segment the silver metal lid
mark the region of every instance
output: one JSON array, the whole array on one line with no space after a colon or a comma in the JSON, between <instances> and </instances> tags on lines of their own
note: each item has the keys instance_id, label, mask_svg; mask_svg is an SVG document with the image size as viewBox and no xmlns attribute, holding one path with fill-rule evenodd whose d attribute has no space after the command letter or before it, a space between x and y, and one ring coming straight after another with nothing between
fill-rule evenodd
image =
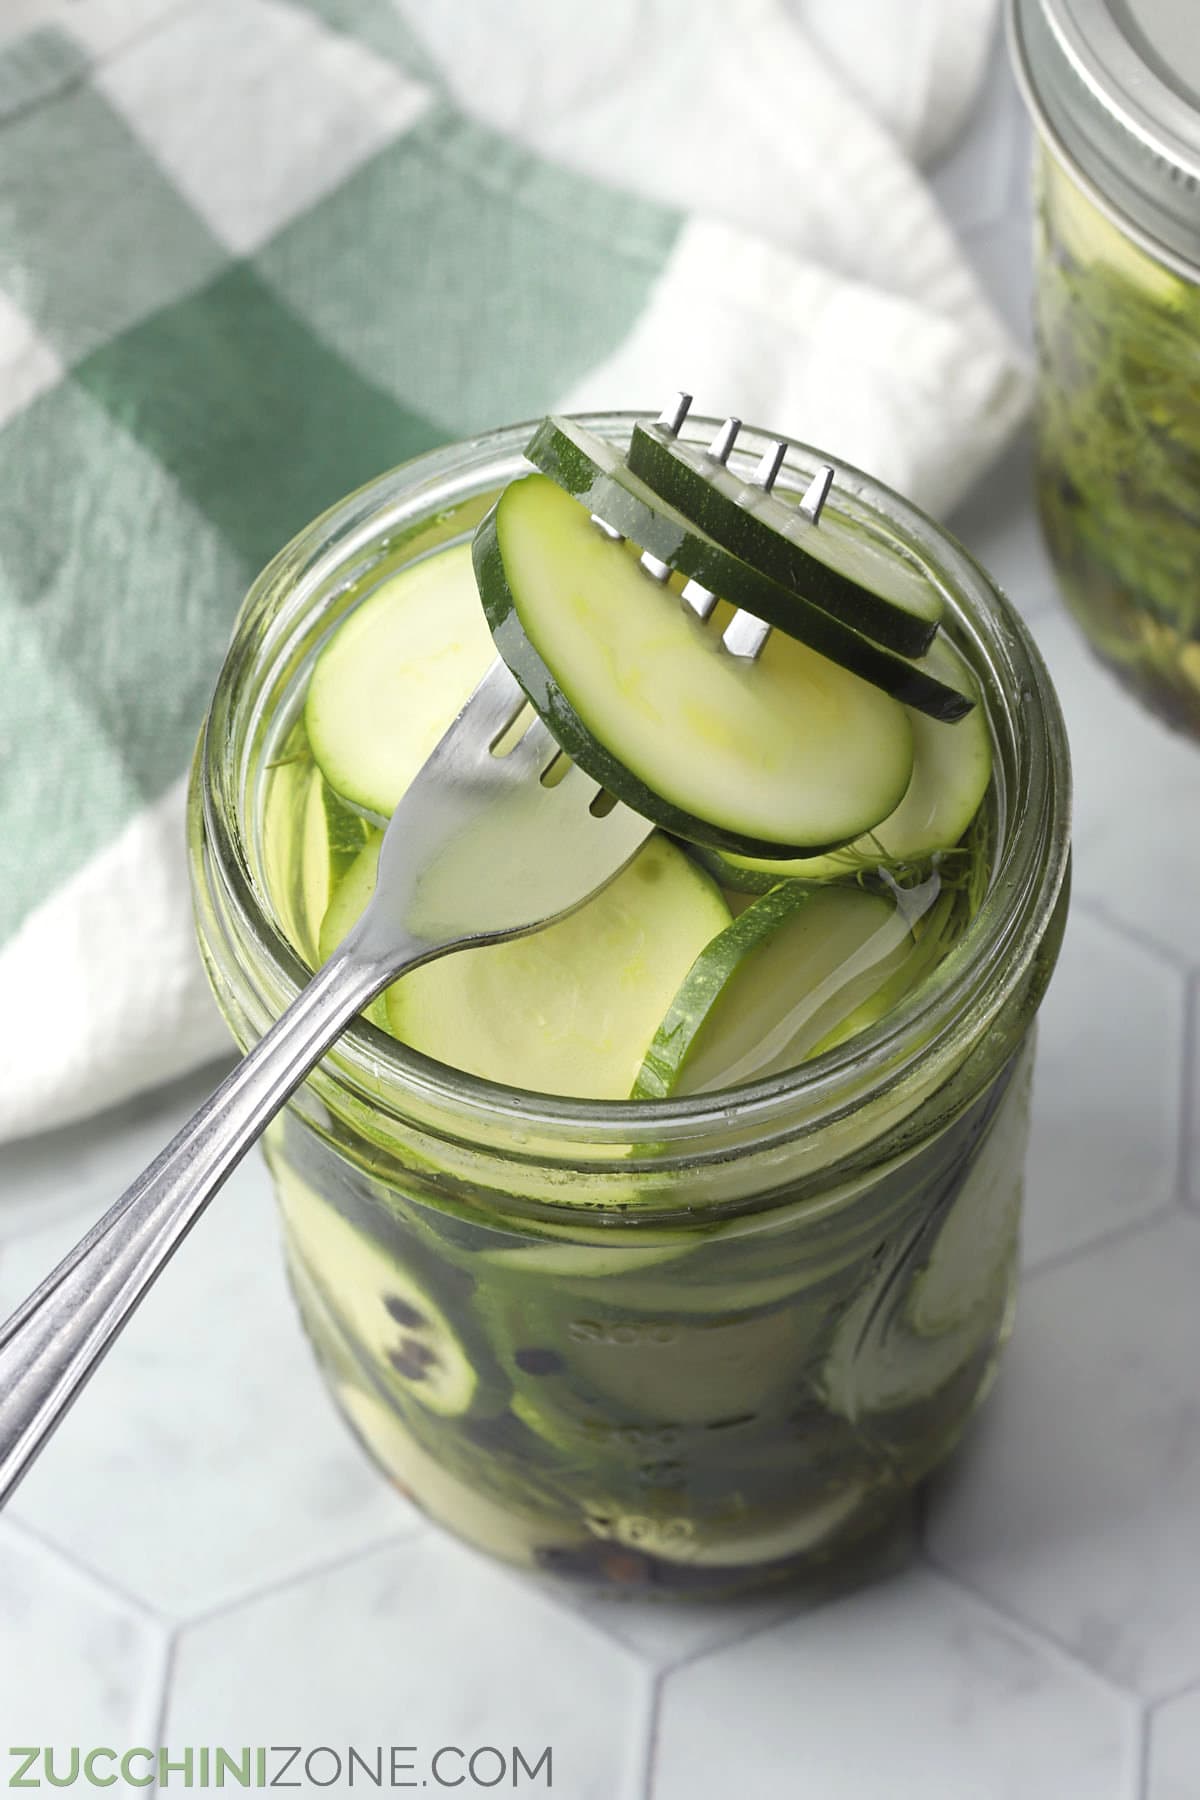
<instances>
[{"instance_id":1,"label":"silver metal lid","mask_svg":"<svg viewBox=\"0 0 1200 1800\"><path fill-rule=\"evenodd\" d=\"M1193 271L1200 266L1200 0L1009 0L1009 25L1015 61L1030 106L1051 143L1139 237Z\"/></svg>"}]
</instances>

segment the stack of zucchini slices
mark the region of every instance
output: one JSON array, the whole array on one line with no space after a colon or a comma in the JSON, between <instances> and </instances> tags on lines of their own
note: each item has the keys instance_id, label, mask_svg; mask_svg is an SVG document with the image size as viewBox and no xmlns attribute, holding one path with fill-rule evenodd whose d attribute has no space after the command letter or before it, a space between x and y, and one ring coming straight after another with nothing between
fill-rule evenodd
<instances>
[{"instance_id":1,"label":"stack of zucchini slices","mask_svg":"<svg viewBox=\"0 0 1200 1800\"><path fill-rule=\"evenodd\" d=\"M383 821L497 649L568 756L612 794L660 827L624 873L575 914L527 938L431 963L395 984L378 1016L403 1041L443 1062L516 1086L595 1098L657 1097L722 1088L786 1069L852 1036L892 1007L940 957L959 912L938 865L968 834L989 785L993 755L985 708L968 662L942 629L943 595L917 559L826 502L833 471L819 473L802 498L777 486L784 446L773 447L750 477L727 466L737 422L729 420L707 450L679 438L685 395L654 424L635 424L626 455L570 417L547 418L526 451L535 471L505 488L465 548L443 552L392 577L335 631L314 669L305 709L309 745L330 791ZM331 893L321 955L349 928L371 888L377 830Z\"/></svg>"}]
</instances>

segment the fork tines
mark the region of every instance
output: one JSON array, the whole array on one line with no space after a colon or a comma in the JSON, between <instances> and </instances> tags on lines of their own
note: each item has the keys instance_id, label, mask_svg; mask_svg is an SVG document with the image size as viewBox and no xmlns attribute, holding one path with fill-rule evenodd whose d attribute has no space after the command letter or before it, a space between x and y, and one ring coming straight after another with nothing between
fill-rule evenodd
<instances>
[{"instance_id":1,"label":"fork tines","mask_svg":"<svg viewBox=\"0 0 1200 1800\"><path fill-rule=\"evenodd\" d=\"M729 654L744 660L757 660L773 628L744 609L737 609L722 635L722 645ZM835 475L831 465L823 464L811 479L796 508L813 526L818 524ZM775 439L765 449L747 485L768 494L774 486L786 454L786 443ZM725 419L704 454L717 465L725 465L736 443L742 421L732 416ZM679 390L655 420L665 435L676 438L692 405L692 395ZM708 622L720 597L692 578L682 588L681 599L701 621ZM638 558L644 571L659 583L665 583L673 571L669 565L646 550ZM593 521L611 540L620 541L622 534L593 513Z\"/></svg>"}]
</instances>

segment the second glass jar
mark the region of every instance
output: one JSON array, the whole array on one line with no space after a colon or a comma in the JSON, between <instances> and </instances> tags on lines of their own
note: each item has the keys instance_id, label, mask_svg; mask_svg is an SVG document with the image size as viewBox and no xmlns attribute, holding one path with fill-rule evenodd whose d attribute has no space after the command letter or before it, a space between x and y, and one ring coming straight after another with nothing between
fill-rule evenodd
<instances>
[{"instance_id":1,"label":"second glass jar","mask_svg":"<svg viewBox=\"0 0 1200 1800\"><path fill-rule=\"evenodd\" d=\"M1138 697L1174 726L1200 737L1200 236L1200 62L1191 10L1150 0L1134 12L1116 0L1008 0L1015 64L1037 126L1034 314L1038 355L1037 499L1044 532L1066 598L1096 653Z\"/></svg>"},{"instance_id":2,"label":"second glass jar","mask_svg":"<svg viewBox=\"0 0 1200 1800\"><path fill-rule=\"evenodd\" d=\"M1041 368L1037 415L1037 494L1043 527L1067 600L1098 654L1135 693L1174 725L1200 737L1200 269L1193 278L1153 257L1098 208L1048 149L1038 153L1036 326Z\"/></svg>"}]
</instances>

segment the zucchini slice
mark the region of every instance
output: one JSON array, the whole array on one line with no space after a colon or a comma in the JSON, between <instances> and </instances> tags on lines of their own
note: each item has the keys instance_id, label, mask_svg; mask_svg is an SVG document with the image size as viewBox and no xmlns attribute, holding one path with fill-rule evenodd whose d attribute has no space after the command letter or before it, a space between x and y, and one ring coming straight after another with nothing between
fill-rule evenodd
<instances>
[{"instance_id":1,"label":"zucchini slice","mask_svg":"<svg viewBox=\"0 0 1200 1800\"><path fill-rule=\"evenodd\" d=\"M535 1435L579 1455L591 1451L590 1463L639 1445L662 1432L664 1454L682 1440L699 1449L706 1431L713 1433L704 1447L719 1456L722 1421L760 1415L797 1385L812 1348L813 1325L803 1308L786 1307L730 1318L717 1307L706 1316L654 1324L602 1310L599 1316L585 1316L572 1295L565 1307L539 1308L537 1299L515 1301L500 1310L498 1327L507 1341L497 1350L515 1388L512 1410Z\"/></svg>"},{"instance_id":2,"label":"zucchini slice","mask_svg":"<svg viewBox=\"0 0 1200 1800\"><path fill-rule=\"evenodd\" d=\"M512 1271L517 1278L527 1277L536 1283L547 1278L588 1281L639 1272L667 1261L676 1261L692 1248L685 1237L672 1242L647 1246L631 1243L540 1242L480 1252L481 1259L494 1267Z\"/></svg>"},{"instance_id":3,"label":"zucchini slice","mask_svg":"<svg viewBox=\"0 0 1200 1800\"><path fill-rule=\"evenodd\" d=\"M525 453L539 470L631 542L738 607L742 607L904 703L948 722L963 716L972 706L972 696L926 661L909 660L810 599L806 591L776 579L764 569L730 553L631 473L614 446L570 418L552 417L544 421ZM932 627L920 638L917 655L928 648Z\"/></svg>"},{"instance_id":4,"label":"zucchini slice","mask_svg":"<svg viewBox=\"0 0 1200 1800\"><path fill-rule=\"evenodd\" d=\"M369 833L356 857L344 871L332 890L319 930L318 949L320 964L326 963L365 910L376 886L382 833L378 828L369 828ZM381 994L365 1008L363 1016L384 1030L388 1029L385 1001Z\"/></svg>"},{"instance_id":5,"label":"zucchini slice","mask_svg":"<svg viewBox=\"0 0 1200 1800\"><path fill-rule=\"evenodd\" d=\"M377 879L379 854L383 833L373 828L352 863L342 873L332 892L320 928L318 948L321 962L327 961L361 915L374 891Z\"/></svg>"},{"instance_id":6,"label":"zucchini slice","mask_svg":"<svg viewBox=\"0 0 1200 1800\"><path fill-rule=\"evenodd\" d=\"M378 1376L399 1395L443 1416L461 1416L476 1402L479 1376L456 1329L412 1269L404 1266L351 1223L277 1157L271 1165L290 1250L325 1297L326 1304L354 1340L361 1344Z\"/></svg>"},{"instance_id":7,"label":"zucchini slice","mask_svg":"<svg viewBox=\"0 0 1200 1800\"><path fill-rule=\"evenodd\" d=\"M898 807L869 833L829 855L816 858L770 859L701 851L701 860L725 887L763 893L782 880L816 881L834 879L885 863L918 863L961 842L985 798L993 767L992 741L985 707L980 701L960 724L950 726L910 712L914 746L913 774ZM930 656L979 700L977 685L963 655L945 638L939 640Z\"/></svg>"},{"instance_id":8,"label":"zucchini slice","mask_svg":"<svg viewBox=\"0 0 1200 1800\"><path fill-rule=\"evenodd\" d=\"M437 1460L417 1439L398 1413L360 1383L342 1382L335 1389L337 1402L363 1447L399 1489L434 1520L478 1548L507 1561L533 1568L540 1549L564 1537L564 1521L561 1510L548 1503L543 1511L534 1511L531 1497L514 1495L511 1501L499 1499Z\"/></svg>"},{"instance_id":9,"label":"zucchini slice","mask_svg":"<svg viewBox=\"0 0 1200 1800\"><path fill-rule=\"evenodd\" d=\"M936 897L937 879L903 897L904 905L857 887L808 888L795 883L780 885L756 901L701 953L669 1007L651 1043L634 1088L635 1097L652 1098L724 1088L788 1070L840 1038L849 1020L869 1023L880 1009L871 1005L881 991L894 1000L893 983L916 948L912 928L915 916Z\"/></svg>"},{"instance_id":10,"label":"zucchini slice","mask_svg":"<svg viewBox=\"0 0 1200 1800\"><path fill-rule=\"evenodd\" d=\"M265 800L263 835L265 871L268 887L289 940L307 961L315 967L318 933L335 884L365 840L368 828L365 816L349 807L329 788L314 765L302 739L271 768Z\"/></svg>"},{"instance_id":11,"label":"zucchini slice","mask_svg":"<svg viewBox=\"0 0 1200 1800\"><path fill-rule=\"evenodd\" d=\"M472 571L469 545L444 550L406 568L384 583L338 625L315 662L305 703L305 725L312 754L330 787L344 799L386 819L391 814L414 777L490 665L495 653L481 609Z\"/></svg>"},{"instance_id":12,"label":"zucchini slice","mask_svg":"<svg viewBox=\"0 0 1200 1800\"><path fill-rule=\"evenodd\" d=\"M564 1530L563 1512L548 1493L539 1493L534 1479L524 1479L490 1461L482 1465L471 1480L469 1464L452 1469L416 1436L413 1422L419 1413L402 1414L389 1390L372 1368L364 1367L362 1346L347 1339L343 1325L331 1314L326 1297L297 1256L288 1257L288 1271L295 1297L311 1342L337 1402L358 1441L398 1490L440 1523L477 1546L503 1558L533 1567L543 1546L561 1541ZM462 1421L451 1421L451 1430L457 1430Z\"/></svg>"},{"instance_id":13,"label":"zucchini slice","mask_svg":"<svg viewBox=\"0 0 1200 1800\"><path fill-rule=\"evenodd\" d=\"M318 949L333 898L371 838L380 836L362 812L350 806L330 788L318 771L310 766L310 782L300 849L299 877L306 934L324 961L327 954Z\"/></svg>"},{"instance_id":14,"label":"zucchini slice","mask_svg":"<svg viewBox=\"0 0 1200 1800\"><path fill-rule=\"evenodd\" d=\"M1001 1305L1017 1250L1023 1183L1025 1133L1028 1129L1028 1065L1019 1077L1017 1093L1006 1102L991 1125L929 1251L928 1260L913 1283L906 1307L908 1323L917 1335L928 1340L961 1330L986 1328Z\"/></svg>"},{"instance_id":15,"label":"zucchini slice","mask_svg":"<svg viewBox=\"0 0 1200 1800\"><path fill-rule=\"evenodd\" d=\"M961 914L954 890L939 891L936 876L932 882L904 892L904 901L912 927L912 940L890 971L851 1012L845 1013L828 1033L808 1052L812 1058L845 1042L889 1014L941 961L955 942L961 928ZM930 893L937 896L932 904L927 904Z\"/></svg>"},{"instance_id":16,"label":"zucchini slice","mask_svg":"<svg viewBox=\"0 0 1200 1800\"><path fill-rule=\"evenodd\" d=\"M906 656L921 656L932 642L943 611L942 595L915 561L902 560L891 545L885 550L824 514L818 527L778 494L752 486L700 448L679 441L660 426L636 424L627 457L629 466L653 491L716 542L870 638Z\"/></svg>"},{"instance_id":17,"label":"zucchini slice","mask_svg":"<svg viewBox=\"0 0 1200 1800\"><path fill-rule=\"evenodd\" d=\"M849 841L880 823L900 803L913 770L910 714L880 690L782 633L773 633L757 663L747 663L723 651L718 625L703 625L642 569L630 547L609 541L591 521L585 508L546 478L535 475L510 483L478 529L474 541L476 575L497 648L566 753L620 800L681 837L740 853L784 856L815 852Z\"/></svg>"},{"instance_id":18,"label":"zucchini slice","mask_svg":"<svg viewBox=\"0 0 1200 1800\"><path fill-rule=\"evenodd\" d=\"M675 989L704 945L729 923L729 910L715 883L678 848L656 833L613 881L572 914L527 937L460 952L410 972L386 991L388 1026L397 1038L430 1057L484 1078L537 1092L603 1099L627 1099L647 1045Z\"/></svg>"}]
</instances>

